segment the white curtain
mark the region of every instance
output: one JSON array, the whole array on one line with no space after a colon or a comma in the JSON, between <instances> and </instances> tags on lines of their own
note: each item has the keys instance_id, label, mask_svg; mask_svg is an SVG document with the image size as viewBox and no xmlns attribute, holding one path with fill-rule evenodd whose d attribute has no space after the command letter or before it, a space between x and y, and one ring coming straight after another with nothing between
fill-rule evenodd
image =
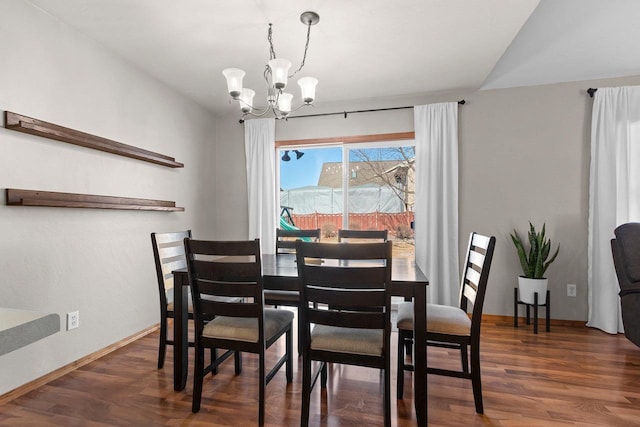
<instances>
[{"instance_id":1,"label":"white curtain","mask_svg":"<svg viewBox=\"0 0 640 427\"><path fill-rule=\"evenodd\" d=\"M245 135L245 143L249 221L249 239L261 238L261 253L275 253L275 236L277 224L277 201L275 164L275 119L269 118L267 119L254 119L245 121L244 125Z\"/></svg>"},{"instance_id":2,"label":"white curtain","mask_svg":"<svg viewBox=\"0 0 640 427\"><path fill-rule=\"evenodd\" d=\"M613 263L610 241L614 236L614 229L623 223L640 221L640 87L599 88L595 94L592 117L589 206L588 276L588 297L589 307L588 326L595 327L609 333L623 332L619 296L619 288Z\"/></svg>"},{"instance_id":3,"label":"white curtain","mask_svg":"<svg viewBox=\"0 0 640 427\"><path fill-rule=\"evenodd\" d=\"M415 148L416 158L415 233L415 249L416 263L429 279L428 302L456 306L458 302L459 285L458 236L458 108L457 102L414 106Z\"/></svg>"}]
</instances>

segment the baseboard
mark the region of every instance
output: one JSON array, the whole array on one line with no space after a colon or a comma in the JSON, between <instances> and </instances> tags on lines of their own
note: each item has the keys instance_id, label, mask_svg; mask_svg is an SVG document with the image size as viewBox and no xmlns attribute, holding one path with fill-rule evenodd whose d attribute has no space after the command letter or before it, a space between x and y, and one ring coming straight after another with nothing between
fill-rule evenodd
<instances>
[{"instance_id":1,"label":"baseboard","mask_svg":"<svg viewBox=\"0 0 640 427\"><path fill-rule=\"evenodd\" d=\"M482 323L501 324L508 324L513 325L513 316L497 315L487 314L483 314L482 319ZM586 321L574 320L550 319L551 326L559 326L582 327L586 327ZM519 325L525 325L525 317L518 317ZM544 317L539 317L540 324L543 324L545 320ZM533 321L533 316L531 316L531 321Z\"/></svg>"},{"instance_id":2,"label":"baseboard","mask_svg":"<svg viewBox=\"0 0 640 427\"><path fill-rule=\"evenodd\" d=\"M159 324L157 324L123 339L106 347L79 359L19 387L0 396L0 406L13 400L48 383L69 373L108 354L129 344L159 329Z\"/></svg>"}]
</instances>

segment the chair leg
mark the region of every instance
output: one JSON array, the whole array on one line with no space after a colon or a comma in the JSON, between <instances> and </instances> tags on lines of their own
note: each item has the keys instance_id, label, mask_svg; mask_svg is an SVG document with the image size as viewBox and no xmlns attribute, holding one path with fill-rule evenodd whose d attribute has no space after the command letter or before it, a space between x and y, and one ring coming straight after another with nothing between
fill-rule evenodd
<instances>
[{"instance_id":1,"label":"chair leg","mask_svg":"<svg viewBox=\"0 0 640 427\"><path fill-rule=\"evenodd\" d=\"M407 356L412 356L412 345L413 341L410 339L406 339L405 342L405 352Z\"/></svg>"},{"instance_id":2,"label":"chair leg","mask_svg":"<svg viewBox=\"0 0 640 427\"><path fill-rule=\"evenodd\" d=\"M391 391L390 370L390 355L388 355L383 375L384 375L384 397L383 395L384 403L384 427L391 427L391 400L390 395Z\"/></svg>"},{"instance_id":3,"label":"chair leg","mask_svg":"<svg viewBox=\"0 0 640 427\"><path fill-rule=\"evenodd\" d=\"M468 349L468 348L466 344L461 344L460 348L461 352L461 356L462 370L465 373L469 373Z\"/></svg>"},{"instance_id":4,"label":"chair leg","mask_svg":"<svg viewBox=\"0 0 640 427\"><path fill-rule=\"evenodd\" d=\"M259 425L263 427L265 420L265 395L266 381L265 364L265 360L264 349L259 356L259 421ZM235 353L238 354L239 352Z\"/></svg>"},{"instance_id":5,"label":"chair leg","mask_svg":"<svg viewBox=\"0 0 640 427\"><path fill-rule=\"evenodd\" d=\"M471 375L473 392L476 411L477 413L482 414L483 412L483 405L482 392L481 381L480 362L480 358L479 345L478 344L474 345L471 345Z\"/></svg>"},{"instance_id":6,"label":"chair leg","mask_svg":"<svg viewBox=\"0 0 640 427\"><path fill-rule=\"evenodd\" d=\"M405 334L404 330L399 329L398 332L397 372L397 399L401 400L403 399L404 379L404 364Z\"/></svg>"},{"instance_id":7,"label":"chair leg","mask_svg":"<svg viewBox=\"0 0 640 427\"><path fill-rule=\"evenodd\" d=\"M167 339L167 320L165 316L160 322L160 333L159 342L158 361L157 368L162 369L163 367L166 353Z\"/></svg>"},{"instance_id":8,"label":"chair leg","mask_svg":"<svg viewBox=\"0 0 640 427\"><path fill-rule=\"evenodd\" d=\"M218 353L217 348L211 348L210 351L210 356L211 364L213 365L217 359L218 355ZM213 376L217 374L218 372L218 368L216 367L212 369L211 374Z\"/></svg>"},{"instance_id":9,"label":"chair leg","mask_svg":"<svg viewBox=\"0 0 640 427\"><path fill-rule=\"evenodd\" d=\"M201 347L196 345L195 351L194 374L193 396L192 407L192 412L197 413L200 409L201 398L202 392L203 382L204 374L203 376L204 366L204 349Z\"/></svg>"},{"instance_id":10,"label":"chair leg","mask_svg":"<svg viewBox=\"0 0 640 427\"><path fill-rule=\"evenodd\" d=\"M328 363L326 362L322 362L321 373L321 387L322 389L326 389L327 385L327 381L328 375L327 370L328 372L328 367L327 369Z\"/></svg>"},{"instance_id":11,"label":"chair leg","mask_svg":"<svg viewBox=\"0 0 640 427\"><path fill-rule=\"evenodd\" d=\"M301 427L307 427L309 423L310 402L311 388L311 360L307 357L303 355L303 375L302 388L301 423Z\"/></svg>"},{"instance_id":12,"label":"chair leg","mask_svg":"<svg viewBox=\"0 0 640 427\"><path fill-rule=\"evenodd\" d=\"M286 358L287 356L286 362L285 370L286 368L286 375L287 383L291 383L293 379L293 364L292 360L293 352L293 334L291 326L286 333Z\"/></svg>"},{"instance_id":13,"label":"chair leg","mask_svg":"<svg viewBox=\"0 0 640 427\"><path fill-rule=\"evenodd\" d=\"M235 374L238 375L241 373L242 369L242 353L239 351L235 351L234 356Z\"/></svg>"}]
</instances>

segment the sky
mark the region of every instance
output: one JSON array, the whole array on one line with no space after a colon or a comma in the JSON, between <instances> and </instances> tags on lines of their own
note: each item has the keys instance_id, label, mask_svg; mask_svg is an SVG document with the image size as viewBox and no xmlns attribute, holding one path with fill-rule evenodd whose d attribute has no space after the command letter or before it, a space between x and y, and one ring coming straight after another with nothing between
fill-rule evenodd
<instances>
[{"instance_id":1,"label":"sky","mask_svg":"<svg viewBox=\"0 0 640 427\"><path fill-rule=\"evenodd\" d=\"M296 159L296 154L293 150L289 150L290 161L284 161L281 160L285 150L279 150L280 172L280 185L283 190L288 190L308 186L313 186L317 185L323 163L328 162L342 162L343 149L340 145L335 147L305 148L299 148L298 151L304 153L300 159ZM371 159L378 160L403 159L395 149L375 148L366 148L362 150L367 152ZM352 156L349 161L356 161L357 159Z\"/></svg>"},{"instance_id":2,"label":"sky","mask_svg":"<svg viewBox=\"0 0 640 427\"><path fill-rule=\"evenodd\" d=\"M323 163L328 162L340 162L342 159L342 147L332 147L330 148L307 148L297 150L305 154L299 159L296 159L296 155L293 151L289 151L289 155L292 159L287 162L280 160L280 169L281 189L288 190L308 186L313 186L317 185ZM285 152L281 149L280 156Z\"/></svg>"}]
</instances>

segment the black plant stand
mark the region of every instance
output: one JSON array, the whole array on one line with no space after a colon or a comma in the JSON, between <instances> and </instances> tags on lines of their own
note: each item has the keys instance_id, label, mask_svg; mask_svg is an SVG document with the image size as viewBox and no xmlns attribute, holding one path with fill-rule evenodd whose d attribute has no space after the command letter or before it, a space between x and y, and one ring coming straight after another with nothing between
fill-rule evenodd
<instances>
[{"instance_id":1,"label":"black plant stand","mask_svg":"<svg viewBox=\"0 0 640 427\"><path fill-rule=\"evenodd\" d=\"M536 291L534 294L534 304L526 303L519 300L518 295L518 289L517 286L514 290L514 327L517 328L518 326L518 305L526 305L526 324L529 325L530 323L530 309L533 305L534 313L534 334L538 334L538 307L542 306L546 306L546 332L550 332L550 292L551 291L547 290L546 295L546 304L538 304L538 294Z\"/></svg>"}]
</instances>

